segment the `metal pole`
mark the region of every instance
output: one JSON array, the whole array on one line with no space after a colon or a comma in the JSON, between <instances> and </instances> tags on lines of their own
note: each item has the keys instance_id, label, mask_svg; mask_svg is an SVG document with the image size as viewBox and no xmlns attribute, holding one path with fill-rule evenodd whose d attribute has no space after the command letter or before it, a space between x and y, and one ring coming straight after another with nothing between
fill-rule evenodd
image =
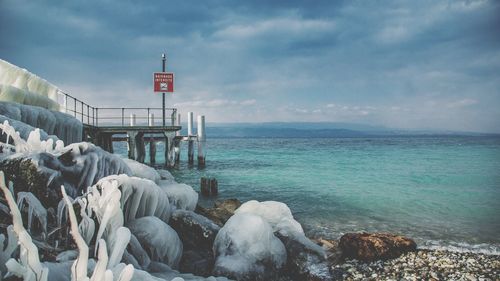
<instances>
[{"instance_id":1,"label":"metal pole","mask_svg":"<svg viewBox=\"0 0 500 281\"><path fill-rule=\"evenodd\" d=\"M163 123L163 127L165 127L165 92L163 92L162 95L162 107ZM162 72L165 72L166 66L166 55L164 54L162 54Z\"/></svg>"}]
</instances>

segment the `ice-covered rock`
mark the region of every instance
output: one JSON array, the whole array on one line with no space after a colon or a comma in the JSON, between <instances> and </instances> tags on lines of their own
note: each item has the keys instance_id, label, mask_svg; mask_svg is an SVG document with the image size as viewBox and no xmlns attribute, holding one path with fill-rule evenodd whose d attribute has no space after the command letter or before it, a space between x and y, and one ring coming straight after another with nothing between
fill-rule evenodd
<instances>
[{"instance_id":1,"label":"ice-covered rock","mask_svg":"<svg viewBox=\"0 0 500 281\"><path fill-rule=\"evenodd\" d=\"M130 175L132 173L127 165L122 161L120 157L105 151L99 147L89 143L83 142L67 145L58 156L50 153L41 153L36 157L38 168L50 178L49 188L56 188L59 186L64 185L68 194L73 197L79 196L90 186L97 183L101 179L109 175L122 174Z\"/></svg>"},{"instance_id":2,"label":"ice-covered rock","mask_svg":"<svg viewBox=\"0 0 500 281\"><path fill-rule=\"evenodd\" d=\"M32 73L26 70L12 64L4 60L0 59L0 84L11 86L44 97L56 102L60 93L60 91L57 87L43 79ZM29 97L27 102L31 102Z\"/></svg>"},{"instance_id":3,"label":"ice-covered rock","mask_svg":"<svg viewBox=\"0 0 500 281\"><path fill-rule=\"evenodd\" d=\"M287 205L281 202L273 201L269 201L259 202L255 200L251 200L242 204L235 212L235 214L252 214L260 216L268 222L272 227L274 231L278 231L284 235L288 236L292 234L296 234L303 235L304 232L300 224L294 219L290 209L289 209Z\"/></svg>"},{"instance_id":4,"label":"ice-covered rock","mask_svg":"<svg viewBox=\"0 0 500 281\"><path fill-rule=\"evenodd\" d=\"M246 213L239 213L231 217L217 235L214 244L214 251L216 258L214 273L239 280L270 280L275 276L279 275L279 270L285 265L287 256L285 248L283 244L278 238L274 236L273 230L269 223L259 216Z\"/></svg>"},{"instance_id":5,"label":"ice-covered rock","mask_svg":"<svg viewBox=\"0 0 500 281\"><path fill-rule=\"evenodd\" d=\"M153 168L149 166L139 162L132 159L124 158L121 159L127 164L131 171L133 176L141 178L149 179L157 184L160 182L161 178L160 174Z\"/></svg>"},{"instance_id":6,"label":"ice-covered rock","mask_svg":"<svg viewBox=\"0 0 500 281\"><path fill-rule=\"evenodd\" d=\"M213 208L206 208L199 205L197 206L195 211L200 214L208 218L218 225L223 226L227 221L230 217L234 215L235 210L239 208L242 204L238 199L232 198L233 199L218 200L214 202Z\"/></svg>"},{"instance_id":7,"label":"ice-covered rock","mask_svg":"<svg viewBox=\"0 0 500 281\"><path fill-rule=\"evenodd\" d=\"M190 186L185 184L168 181L160 180L160 186L167 195L172 206L178 209L194 211L196 207L198 200L198 193Z\"/></svg>"},{"instance_id":8,"label":"ice-covered rock","mask_svg":"<svg viewBox=\"0 0 500 281\"><path fill-rule=\"evenodd\" d=\"M189 272L198 275L205 276L209 276L212 272L214 261L213 246L215 238L220 228L215 223L204 217L191 211L177 210L173 212L169 225L177 232L184 246L184 250L182 258L179 265L179 270L182 272Z\"/></svg>"},{"instance_id":9,"label":"ice-covered rock","mask_svg":"<svg viewBox=\"0 0 500 281\"><path fill-rule=\"evenodd\" d=\"M110 181L117 181L122 194L120 201L124 213L124 217L126 224L128 221L147 216L155 216L166 222L168 222L171 213L171 209L168 197L167 196L160 187L150 180L134 177L130 177L121 173L121 175L111 175L100 180L97 184L99 186Z\"/></svg>"},{"instance_id":10,"label":"ice-covered rock","mask_svg":"<svg viewBox=\"0 0 500 281\"><path fill-rule=\"evenodd\" d=\"M0 115L4 116L5 119L16 120L34 128L39 128L48 134L57 136L60 139L67 143L81 142L82 140L83 126L81 122L72 116L58 111L53 111L40 107L8 102L0 102ZM17 126L16 129L25 135L27 130L19 124L11 123Z\"/></svg>"},{"instance_id":11,"label":"ice-covered rock","mask_svg":"<svg viewBox=\"0 0 500 281\"><path fill-rule=\"evenodd\" d=\"M134 220L128 222L127 225L132 233L138 240L149 255L150 259L154 261L164 262L172 268L176 268L180 260L183 250L183 246L181 241L175 230L158 218L151 216L144 217Z\"/></svg>"},{"instance_id":12,"label":"ice-covered rock","mask_svg":"<svg viewBox=\"0 0 500 281\"><path fill-rule=\"evenodd\" d=\"M287 275L293 280L329 281L334 279L333 278L329 270L329 264L326 259L323 249L306 238L307 240L299 238L302 236L284 236L278 233L277 236L284 244L287 252L287 262L285 270Z\"/></svg>"}]
</instances>

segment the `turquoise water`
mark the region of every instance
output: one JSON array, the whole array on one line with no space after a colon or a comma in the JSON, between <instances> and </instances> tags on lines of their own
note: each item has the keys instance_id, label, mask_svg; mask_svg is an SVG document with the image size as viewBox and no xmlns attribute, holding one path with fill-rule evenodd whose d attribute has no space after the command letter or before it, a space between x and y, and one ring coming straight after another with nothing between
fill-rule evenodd
<instances>
[{"instance_id":1,"label":"turquoise water","mask_svg":"<svg viewBox=\"0 0 500 281\"><path fill-rule=\"evenodd\" d=\"M360 231L386 231L399 233L416 239L419 245L427 247L443 246L476 251L500 252L500 138L486 137L399 137L381 138L288 139L209 139L207 147L207 167L203 170L188 167L186 163L186 150L184 146L180 168L171 171L179 182L184 182L199 190L199 180L201 176L216 177L219 183L219 198L238 198L243 201L252 199L281 201L287 204L309 235L337 238L345 232ZM210 200L202 199L201 204L210 204Z\"/></svg>"}]
</instances>

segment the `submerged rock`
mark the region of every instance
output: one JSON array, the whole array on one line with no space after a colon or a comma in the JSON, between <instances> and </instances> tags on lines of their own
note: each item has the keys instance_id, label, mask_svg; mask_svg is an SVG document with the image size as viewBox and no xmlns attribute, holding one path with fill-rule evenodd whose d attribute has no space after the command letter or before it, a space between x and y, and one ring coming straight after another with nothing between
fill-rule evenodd
<instances>
[{"instance_id":1,"label":"submerged rock","mask_svg":"<svg viewBox=\"0 0 500 281\"><path fill-rule=\"evenodd\" d=\"M210 276L212 272L214 263L214 255L212 250L215 238L220 229L220 227L208 219L191 211L177 210L173 213L169 222L170 226L177 232L184 246L184 251L179 266L179 270L182 272L189 272L197 275L206 276Z\"/></svg>"},{"instance_id":2,"label":"submerged rock","mask_svg":"<svg viewBox=\"0 0 500 281\"><path fill-rule=\"evenodd\" d=\"M414 251L416 250L416 243L411 239L406 237L385 233L347 233L341 237L339 244L343 254L341 255L345 258L352 258L365 261L384 260L398 257L404 253Z\"/></svg>"},{"instance_id":3,"label":"submerged rock","mask_svg":"<svg viewBox=\"0 0 500 281\"><path fill-rule=\"evenodd\" d=\"M242 204L238 199L228 199L224 200L217 200L214 204L214 208L204 208L198 205L195 211L200 214L208 218L218 225L223 226L227 221Z\"/></svg>"}]
</instances>

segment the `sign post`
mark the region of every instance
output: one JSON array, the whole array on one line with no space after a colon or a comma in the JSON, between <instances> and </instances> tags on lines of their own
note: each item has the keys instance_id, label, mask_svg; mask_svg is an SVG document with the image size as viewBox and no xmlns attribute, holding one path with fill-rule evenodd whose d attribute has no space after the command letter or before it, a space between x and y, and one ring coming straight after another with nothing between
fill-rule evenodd
<instances>
[{"instance_id":1,"label":"sign post","mask_svg":"<svg viewBox=\"0 0 500 281\"><path fill-rule=\"evenodd\" d=\"M162 92L162 123L164 128L165 126L165 92ZM164 54L162 54L162 72L164 73L166 70L166 55ZM160 81L160 89L161 87L162 89L161 85L162 86Z\"/></svg>"},{"instance_id":2,"label":"sign post","mask_svg":"<svg viewBox=\"0 0 500 281\"><path fill-rule=\"evenodd\" d=\"M162 107L163 127L165 127L165 93L170 91L170 93L174 92L174 74L165 72L166 68L166 58L165 54L162 54L162 72L155 72L153 75L154 88L154 92L162 92Z\"/></svg>"}]
</instances>

